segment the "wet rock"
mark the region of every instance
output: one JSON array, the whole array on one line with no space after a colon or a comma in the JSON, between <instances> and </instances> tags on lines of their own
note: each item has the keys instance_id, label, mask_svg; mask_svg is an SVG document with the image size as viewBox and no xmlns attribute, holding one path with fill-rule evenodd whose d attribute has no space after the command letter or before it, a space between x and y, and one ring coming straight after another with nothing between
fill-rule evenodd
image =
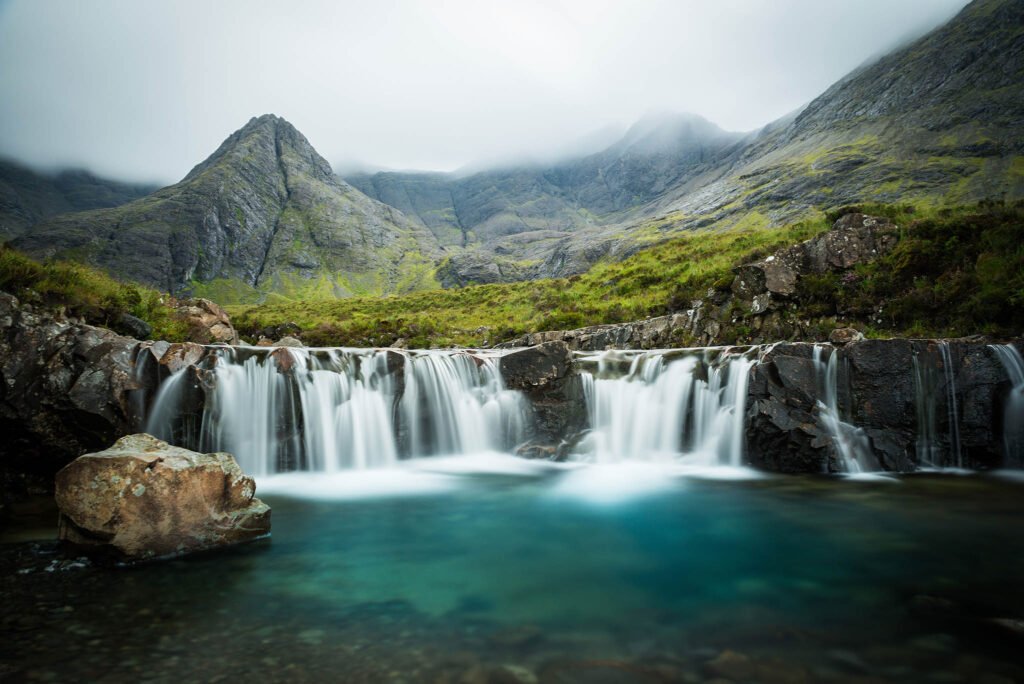
<instances>
[{"instance_id":1,"label":"wet rock","mask_svg":"<svg viewBox=\"0 0 1024 684\"><path fill-rule=\"evenodd\" d=\"M135 356L140 342L105 329L76 323L22 306L15 297L0 292L0 435L0 481L4 489L29 485L50 488L54 472L75 457L90 449L100 449L131 430L137 409L133 407L133 397L143 389L143 381L135 373Z\"/></svg>"},{"instance_id":2,"label":"wet rock","mask_svg":"<svg viewBox=\"0 0 1024 684\"><path fill-rule=\"evenodd\" d=\"M580 431L586 422L586 414L580 379L573 367L572 356L567 344L561 341L550 341L502 356L499 367L506 387L523 391L530 403L534 417L536 444L558 444L565 436Z\"/></svg>"},{"instance_id":3,"label":"wet rock","mask_svg":"<svg viewBox=\"0 0 1024 684\"><path fill-rule=\"evenodd\" d=\"M508 354L501 358L500 369L506 387L527 392L543 391L557 386L568 375L572 362L572 357L567 345L563 342L546 342L530 348Z\"/></svg>"},{"instance_id":4,"label":"wet rock","mask_svg":"<svg viewBox=\"0 0 1024 684\"><path fill-rule=\"evenodd\" d=\"M749 680L756 670L755 664L747 655L726 649L713 659L705 663L704 669L710 675L736 681L744 681Z\"/></svg>"},{"instance_id":5,"label":"wet rock","mask_svg":"<svg viewBox=\"0 0 1024 684\"><path fill-rule=\"evenodd\" d=\"M941 390L927 393L924 399L933 402L943 449L950 452L947 436L951 433L943 356L936 340L873 340L861 339L836 347L828 344L822 358L838 353L836 393L841 419L861 430L867 439L871 457L887 470L908 472L919 465L916 444L919 433L915 372L930 373L941 379ZM783 343L769 348L752 371L748 392L747 455L751 465L778 472L833 472L838 466L833 438L820 422L822 382L812 361L815 344ZM942 342L948 347L957 398L956 403L963 467L992 468L1003 462L1000 432L1001 403L1008 390L1005 374L991 349L982 341L950 340ZM933 465L955 465L949 452Z\"/></svg>"},{"instance_id":6,"label":"wet rock","mask_svg":"<svg viewBox=\"0 0 1024 684\"><path fill-rule=\"evenodd\" d=\"M544 637L543 631L538 627L534 625L518 625L501 630L490 635L489 639L493 645L505 648L520 649L535 645L542 641Z\"/></svg>"},{"instance_id":7,"label":"wet rock","mask_svg":"<svg viewBox=\"0 0 1024 684\"><path fill-rule=\"evenodd\" d=\"M538 679L535 673L529 669L518 665L506 664L492 668L488 675L487 680L488 684L537 684Z\"/></svg>"},{"instance_id":8,"label":"wet rock","mask_svg":"<svg viewBox=\"0 0 1024 684\"><path fill-rule=\"evenodd\" d=\"M557 661L545 664L538 673L538 678L541 684L639 684L665 681L657 672L627 661L611 660L587 660L585 661Z\"/></svg>"},{"instance_id":9,"label":"wet rock","mask_svg":"<svg viewBox=\"0 0 1024 684\"><path fill-rule=\"evenodd\" d=\"M233 457L226 453L203 454L172 446L149 435L137 434L122 438L107 450L82 456L57 473L55 497L61 513L60 538L75 544L113 548L132 560L183 554L251 540L267 535L270 530L270 508L255 496L255 482L241 471Z\"/></svg>"},{"instance_id":10,"label":"wet rock","mask_svg":"<svg viewBox=\"0 0 1024 684\"><path fill-rule=\"evenodd\" d=\"M532 442L520 446L516 450L515 455L521 458L533 460L559 460L559 451L557 446L532 443Z\"/></svg>"},{"instance_id":11,"label":"wet rock","mask_svg":"<svg viewBox=\"0 0 1024 684\"><path fill-rule=\"evenodd\" d=\"M166 350L159 358L159 363L167 368L167 372L174 373L188 366L197 364L205 355L206 349L202 346L193 342L185 342L183 343L175 343L168 346Z\"/></svg>"},{"instance_id":12,"label":"wet rock","mask_svg":"<svg viewBox=\"0 0 1024 684\"><path fill-rule=\"evenodd\" d=\"M239 337L231 323L229 316L220 306L209 300L201 298L180 300L176 306L175 315L186 324L188 331L188 338L192 341L201 344L221 344L238 345Z\"/></svg>"}]
</instances>

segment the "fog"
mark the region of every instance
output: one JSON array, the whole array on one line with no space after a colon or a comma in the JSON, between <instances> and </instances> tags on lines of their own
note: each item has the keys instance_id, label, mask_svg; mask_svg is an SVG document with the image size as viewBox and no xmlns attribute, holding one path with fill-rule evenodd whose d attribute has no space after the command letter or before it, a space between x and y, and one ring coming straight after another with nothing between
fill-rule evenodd
<instances>
[{"instance_id":1,"label":"fog","mask_svg":"<svg viewBox=\"0 0 1024 684\"><path fill-rule=\"evenodd\" d=\"M408 2L387 0L355 2L117 1L0 0L0 153L40 167L81 166L118 178L165 182L177 180L252 116L273 112L291 121L333 165L449 170L490 160L527 156L546 157L598 132L621 129L651 110L693 111L729 130L753 130L802 106L851 69L944 22L964 6L966 0L860 0L851 3L814 0L553 0Z\"/></svg>"}]
</instances>

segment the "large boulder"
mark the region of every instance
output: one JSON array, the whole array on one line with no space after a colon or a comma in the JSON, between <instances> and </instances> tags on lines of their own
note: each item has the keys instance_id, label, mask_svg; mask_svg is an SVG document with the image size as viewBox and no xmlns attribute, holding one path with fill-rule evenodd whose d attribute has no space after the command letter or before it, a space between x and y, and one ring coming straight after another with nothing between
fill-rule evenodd
<instances>
[{"instance_id":1,"label":"large boulder","mask_svg":"<svg viewBox=\"0 0 1024 684\"><path fill-rule=\"evenodd\" d=\"M236 345L240 342L238 334L232 325L228 314L219 306L210 300L201 298L178 301L175 315L185 323L188 328L188 338L192 341L201 344L223 344Z\"/></svg>"},{"instance_id":2,"label":"large boulder","mask_svg":"<svg viewBox=\"0 0 1024 684\"><path fill-rule=\"evenodd\" d=\"M255 497L255 482L244 474L232 456L225 453L201 454L173 446L147 434L136 434L121 438L110 449L81 456L57 473L55 497L60 511L60 538L75 544L108 547L133 560L171 556L234 544L266 536L270 531L270 507Z\"/></svg>"},{"instance_id":3,"label":"large boulder","mask_svg":"<svg viewBox=\"0 0 1024 684\"><path fill-rule=\"evenodd\" d=\"M562 341L551 341L507 354L501 358L499 367L506 387L522 391L529 400L534 414L537 441L546 447L555 448L562 441L582 429L586 422L586 413L582 387L578 373L574 370L572 354L567 344Z\"/></svg>"}]
</instances>

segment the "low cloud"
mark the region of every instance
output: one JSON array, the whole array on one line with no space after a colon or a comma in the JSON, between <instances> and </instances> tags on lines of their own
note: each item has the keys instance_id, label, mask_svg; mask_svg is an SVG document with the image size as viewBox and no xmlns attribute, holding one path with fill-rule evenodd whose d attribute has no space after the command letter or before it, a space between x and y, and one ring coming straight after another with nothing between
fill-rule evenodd
<instances>
[{"instance_id":1,"label":"low cloud","mask_svg":"<svg viewBox=\"0 0 1024 684\"><path fill-rule=\"evenodd\" d=\"M651 110L693 111L729 130L753 130L809 101L846 72L912 36L919 35L948 19L965 4L964 0L863 0L853 4L802 0L649 0L633 3L600 0L492 2L338 2L319 0L286 4L245 0L146 2L111 0L87 3L23 0L0 3L0 153L43 167L78 165L117 177L168 182L181 177L251 116L272 112L291 120L332 163L401 168L453 169L484 160L523 157L541 159L597 132L622 128Z\"/></svg>"}]
</instances>

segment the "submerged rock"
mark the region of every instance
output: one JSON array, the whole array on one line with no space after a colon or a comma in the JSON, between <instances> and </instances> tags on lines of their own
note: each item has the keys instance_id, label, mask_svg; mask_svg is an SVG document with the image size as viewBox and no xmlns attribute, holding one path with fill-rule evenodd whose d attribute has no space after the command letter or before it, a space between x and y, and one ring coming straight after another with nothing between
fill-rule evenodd
<instances>
[{"instance_id":1,"label":"submerged rock","mask_svg":"<svg viewBox=\"0 0 1024 684\"><path fill-rule=\"evenodd\" d=\"M136 434L121 438L107 450L81 456L57 473L55 497L60 511L60 538L76 544L109 547L134 560L177 555L234 544L266 536L270 531L270 507L255 497L255 482L244 474L232 456L225 453L201 454L173 446L146 434Z\"/></svg>"}]
</instances>

